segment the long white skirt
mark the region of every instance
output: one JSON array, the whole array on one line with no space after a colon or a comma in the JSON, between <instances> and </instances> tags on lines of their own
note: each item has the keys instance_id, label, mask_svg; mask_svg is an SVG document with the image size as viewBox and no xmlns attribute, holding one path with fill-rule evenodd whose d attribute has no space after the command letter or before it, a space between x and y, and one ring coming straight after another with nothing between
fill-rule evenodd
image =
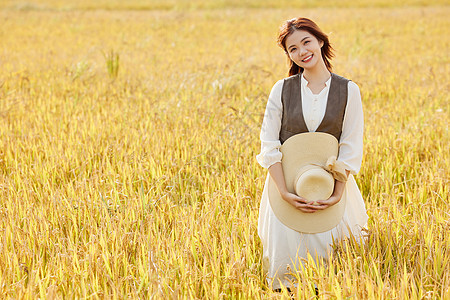
<instances>
[{"instance_id":1,"label":"long white skirt","mask_svg":"<svg viewBox=\"0 0 450 300\"><path fill-rule=\"evenodd\" d=\"M358 238L362 233L362 229L367 226L368 217L363 199L359 189L352 175L349 176L344 192L348 195L345 210L342 221L334 228L328 231L314 234L302 233L296 231L289 228L280 222L274 214L269 202L267 188L270 174L268 173L263 191L259 212L258 233L263 245L263 269L267 276L267 282L272 289L280 288L282 283L285 286L290 286L291 282L288 269L294 270L299 268L298 264L301 258L307 259L308 252L315 259L326 260L334 239L337 240L350 236L349 228L352 235Z\"/></svg>"}]
</instances>

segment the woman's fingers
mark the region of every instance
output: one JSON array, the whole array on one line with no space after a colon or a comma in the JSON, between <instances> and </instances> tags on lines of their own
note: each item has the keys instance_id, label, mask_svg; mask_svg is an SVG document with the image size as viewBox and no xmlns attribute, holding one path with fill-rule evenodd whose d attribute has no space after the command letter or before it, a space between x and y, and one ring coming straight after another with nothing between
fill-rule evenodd
<instances>
[{"instance_id":1,"label":"woman's fingers","mask_svg":"<svg viewBox=\"0 0 450 300\"><path fill-rule=\"evenodd\" d=\"M313 213L317 211L317 206L315 205L309 204L309 202L307 200L297 196L297 199L295 199L295 203L296 203L295 207L300 210L306 213Z\"/></svg>"},{"instance_id":2,"label":"woman's fingers","mask_svg":"<svg viewBox=\"0 0 450 300\"><path fill-rule=\"evenodd\" d=\"M341 200L337 198L332 196L326 200L320 200L316 202L319 204L317 207L319 210L322 210L327 208L339 202Z\"/></svg>"},{"instance_id":3,"label":"woman's fingers","mask_svg":"<svg viewBox=\"0 0 450 300\"><path fill-rule=\"evenodd\" d=\"M330 197L329 199L315 202L318 204L310 204L311 202L293 193L289 193L284 196L284 199L287 201L297 209L303 211L301 212L309 213L313 213L317 211L325 209L334 204L338 202L334 197Z\"/></svg>"},{"instance_id":4,"label":"woman's fingers","mask_svg":"<svg viewBox=\"0 0 450 300\"><path fill-rule=\"evenodd\" d=\"M314 213L318 210L313 209L299 208L298 208L299 210L305 213Z\"/></svg>"},{"instance_id":5,"label":"woman's fingers","mask_svg":"<svg viewBox=\"0 0 450 300\"><path fill-rule=\"evenodd\" d=\"M292 197L294 201L301 204L306 204L304 205L308 204L308 201L305 199L296 195L297 194L292 194Z\"/></svg>"}]
</instances>

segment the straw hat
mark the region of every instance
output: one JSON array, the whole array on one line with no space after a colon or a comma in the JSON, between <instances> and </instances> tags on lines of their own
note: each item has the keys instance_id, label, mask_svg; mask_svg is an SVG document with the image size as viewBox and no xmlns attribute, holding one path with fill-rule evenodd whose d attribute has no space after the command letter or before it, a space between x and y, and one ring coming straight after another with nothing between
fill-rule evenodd
<instances>
[{"instance_id":1,"label":"straw hat","mask_svg":"<svg viewBox=\"0 0 450 300\"><path fill-rule=\"evenodd\" d=\"M347 177L345 171L345 167L342 162L335 161L338 154L338 142L336 138L328 133L318 132L309 132L295 135L286 140L279 150L283 153L282 164L287 190L308 200L314 205L318 205L315 201L328 199L333 194L335 180L346 181ZM346 202L346 193L344 192L340 201L336 204L323 210L320 210L313 213L305 213L297 209L282 198L273 179L269 175L268 191L270 204L277 218L285 225L297 231L307 233L317 233L327 231L335 227L342 219Z\"/></svg>"}]
</instances>

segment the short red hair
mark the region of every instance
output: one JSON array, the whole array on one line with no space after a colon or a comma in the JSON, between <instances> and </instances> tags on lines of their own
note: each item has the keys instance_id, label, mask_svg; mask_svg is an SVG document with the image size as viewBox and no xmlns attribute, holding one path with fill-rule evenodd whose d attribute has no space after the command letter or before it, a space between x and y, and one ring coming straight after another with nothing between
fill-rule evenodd
<instances>
[{"instance_id":1,"label":"short red hair","mask_svg":"<svg viewBox=\"0 0 450 300\"><path fill-rule=\"evenodd\" d=\"M331 73L332 69L332 66L330 61L332 57L334 57L333 51L334 51L330 43L327 35L311 20L307 18L300 17L285 21L280 28L278 37L277 41L279 46L284 49L285 52L288 57L290 66L289 71L289 76L295 75L299 73L303 72L303 68L300 67L291 60L289 56L288 52L286 48L286 41L287 37L297 30L303 30L308 32L317 38L318 40L324 42L321 51L322 57L327 68Z\"/></svg>"}]
</instances>

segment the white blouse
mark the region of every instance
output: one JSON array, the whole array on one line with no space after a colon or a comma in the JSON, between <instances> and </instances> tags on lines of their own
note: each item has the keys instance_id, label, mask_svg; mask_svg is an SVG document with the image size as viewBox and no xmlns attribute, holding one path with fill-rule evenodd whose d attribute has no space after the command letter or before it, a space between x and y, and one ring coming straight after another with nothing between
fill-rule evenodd
<instances>
[{"instance_id":1,"label":"white blouse","mask_svg":"<svg viewBox=\"0 0 450 300\"><path fill-rule=\"evenodd\" d=\"M348 98L342 127L342 132L339 143L339 149L338 160L343 162L352 175L356 175L360 170L363 152L363 112L359 87L353 82L349 80L348 87ZM260 137L261 141L261 153L255 157L262 167L267 168L277 162L281 162L282 154L279 150L281 144L279 138L279 133L281 128L282 108L281 96L284 80L279 80L273 87L269 96L261 129ZM301 92L303 116L309 132L315 132L324 117L326 108L331 78L325 83L325 88L318 94L313 94L307 84L309 83L301 74Z\"/></svg>"}]
</instances>

